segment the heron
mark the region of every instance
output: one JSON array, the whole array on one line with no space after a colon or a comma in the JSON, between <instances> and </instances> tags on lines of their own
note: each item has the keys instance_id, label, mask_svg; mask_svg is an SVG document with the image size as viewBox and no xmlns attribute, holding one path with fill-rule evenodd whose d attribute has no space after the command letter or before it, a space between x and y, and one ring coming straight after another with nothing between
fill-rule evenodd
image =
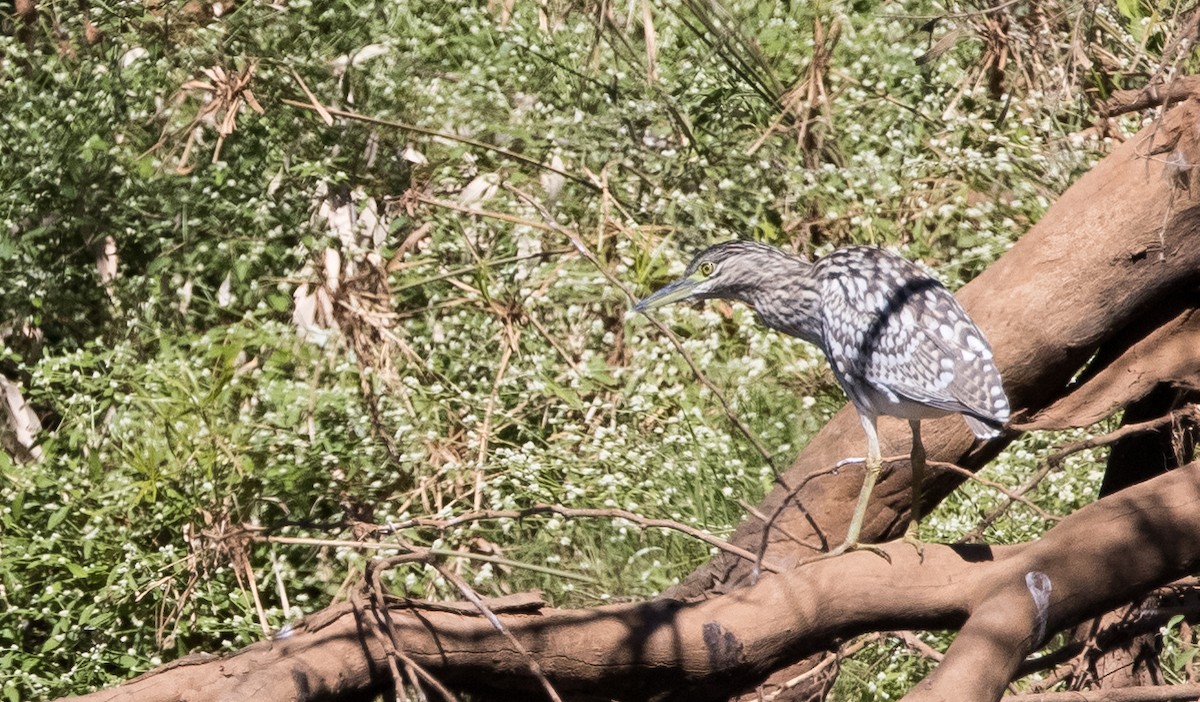
<instances>
[{"instance_id":1,"label":"heron","mask_svg":"<svg viewBox=\"0 0 1200 702\"><path fill-rule=\"evenodd\" d=\"M876 419L885 415L908 420L912 434L912 514L904 539L922 550L917 530L921 516L921 485L925 468L925 453L921 438L921 420L959 413L976 437L983 441L998 436L1010 417L1009 403L988 341L949 290L915 264L895 253L871 246L840 247L813 262L770 245L742 240L731 240L709 247L694 257L683 276L638 302L633 310L643 313L671 303L712 299L732 300L751 306L763 325L820 347L840 385L856 409L867 440L866 474L843 544L826 552L831 556L863 547L858 542L867 507L882 465Z\"/></svg>"}]
</instances>

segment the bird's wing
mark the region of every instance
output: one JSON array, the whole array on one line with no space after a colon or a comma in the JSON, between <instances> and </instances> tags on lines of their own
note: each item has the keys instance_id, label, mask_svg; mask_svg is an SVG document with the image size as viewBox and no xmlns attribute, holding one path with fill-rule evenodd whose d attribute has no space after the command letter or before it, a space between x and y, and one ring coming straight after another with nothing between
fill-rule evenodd
<instances>
[{"instance_id":1,"label":"bird's wing","mask_svg":"<svg viewBox=\"0 0 1200 702\"><path fill-rule=\"evenodd\" d=\"M844 388L859 407L864 405L855 394L863 383L895 399L924 405L944 411L962 413L998 424L1008 420L1008 404L987 342L949 291L906 260L890 255L866 256L860 252L859 257L840 266L836 260L821 274L822 320L824 348Z\"/></svg>"},{"instance_id":2,"label":"bird's wing","mask_svg":"<svg viewBox=\"0 0 1200 702\"><path fill-rule=\"evenodd\" d=\"M887 389L903 398L943 410L965 414L1002 424L1009 419L1009 407L990 347L979 330L949 291L930 279L930 284L915 286L911 295L902 301L894 312L885 312L877 339L866 339L865 376L873 385Z\"/></svg>"}]
</instances>

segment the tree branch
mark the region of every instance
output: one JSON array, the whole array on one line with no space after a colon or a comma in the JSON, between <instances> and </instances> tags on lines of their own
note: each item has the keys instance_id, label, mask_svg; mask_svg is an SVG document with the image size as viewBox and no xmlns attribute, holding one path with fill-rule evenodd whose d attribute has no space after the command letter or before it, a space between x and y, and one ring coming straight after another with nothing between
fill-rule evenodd
<instances>
[{"instance_id":1,"label":"tree branch","mask_svg":"<svg viewBox=\"0 0 1200 702\"><path fill-rule=\"evenodd\" d=\"M722 596L691 602L667 599L578 610L493 613L520 646L475 612L422 608L409 601L387 599L388 616L405 656L453 690L477 694L531 693L542 686L531 670L530 655L563 699L716 700L751 688L771 672L846 637L868 630L962 628L935 672L905 699L914 700L998 700L1024 657L1047 636L1193 571L1200 562L1200 464L1194 463L1094 503L1069 516L1036 542L1010 547L926 545L923 558L907 543L883 544L891 563L871 552L858 552L800 567ZM258 702L304 698L352 699L391 686L387 652L372 631L381 624L348 605L337 605L306 619L288 635L261 642L228 657L165 667L114 689L87 696L83 700L176 700L184 689L192 702L254 698Z\"/></svg>"},{"instance_id":2,"label":"tree branch","mask_svg":"<svg viewBox=\"0 0 1200 702\"><path fill-rule=\"evenodd\" d=\"M1009 696L1004 699L1010 702L1175 702L1193 702L1200 697L1200 684L1183 684L1181 685L1147 686L1087 691L1078 691Z\"/></svg>"},{"instance_id":3,"label":"tree branch","mask_svg":"<svg viewBox=\"0 0 1200 702\"><path fill-rule=\"evenodd\" d=\"M1138 89L1115 90L1109 99L1100 105L1099 110L1101 116L1106 118L1158 106L1181 102L1195 96L1200 96L1200 76L1183 76L1166 83L1154 83Z\"/></svg>"}]
</instances>

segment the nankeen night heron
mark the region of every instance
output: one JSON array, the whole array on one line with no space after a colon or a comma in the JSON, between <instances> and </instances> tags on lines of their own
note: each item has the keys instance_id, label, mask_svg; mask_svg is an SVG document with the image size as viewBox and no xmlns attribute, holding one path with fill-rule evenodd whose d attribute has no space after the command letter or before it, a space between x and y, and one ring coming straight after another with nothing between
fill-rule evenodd
<instances>
[{"instance_id":1,"label":"nankeen night heron","mask_svg":"<svg viewBox=\"0 0 1200 702\"><path fill-rule=\"evenodd\" d=\"M859 246L840 248L813 262L767 245L736 239L710 247L694 258L681 278L640 301L634 310L644 312L669 303L716 298L739 301L751 306L766 326L817 345L829 360L835 376L857 410L867 438L866 475L844 543L829 552L855 550L869 500L883 461L876 426L879 415L908 419L912 432L912 517L905 539L919 545L915 531L921 515L921 486L926 459L919 432L921 419L960 413L980 440L995 437L1009 418L1009 406L989 344L955 298L943 285L906 259L878 248Z\"/></svg>"}]
</instances>

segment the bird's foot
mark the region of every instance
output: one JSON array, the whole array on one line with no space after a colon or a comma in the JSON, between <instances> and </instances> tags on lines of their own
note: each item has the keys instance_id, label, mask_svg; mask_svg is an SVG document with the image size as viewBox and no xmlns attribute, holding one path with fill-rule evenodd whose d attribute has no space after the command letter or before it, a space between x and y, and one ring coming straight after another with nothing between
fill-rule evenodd
<instances>
[{"instance_id":1,"label":"bird's foot","mask_svg":"<svg viewBox=\"0 0 1200 702\"><path fill-rule=\"evenodd\" d=\"M918 522L912 521L908 527L901 541L914 547L917 553L919 560L923 562L924 550L925 544L919 539L918 532Z\"/></svg>"},{"instance_id":2,"label":"bird's foot","mask_svg":"<svg viewBox=\"0 0 1200 702\"><path fill-rule=\"evenodd\" d=\"M855 541L846 541L839 545L806 561L810 563L838 556L853 551L868 551L879 556L891 564L891 558L889 554L880 547L869 544L860 543Z\"/></svg>"}]
</instances>

